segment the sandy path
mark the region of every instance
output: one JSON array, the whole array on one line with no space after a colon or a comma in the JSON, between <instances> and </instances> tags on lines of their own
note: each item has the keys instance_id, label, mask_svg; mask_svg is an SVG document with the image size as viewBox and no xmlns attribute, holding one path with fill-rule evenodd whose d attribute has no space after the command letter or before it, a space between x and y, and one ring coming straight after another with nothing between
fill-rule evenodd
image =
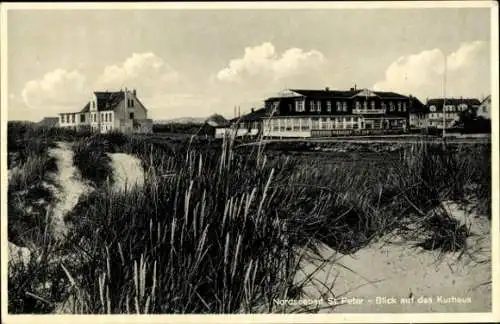
<instances>
[{"instance_id":1,"label":"sandy path","mask_svg":"<svg viewBox=\"0 0 500 324\"><path fill-rule=\"evenodd\" d=\"M128 154L122 153L114 153L112 154L108 154L111 159L111 162L113 170L113 177L114 181L113 185L113 189L117 191L121 191L134 186L142 186L144 182L144 171L140 159L134 156Z\"/></svg>"},{"instance_id":2,"label":"sandy path","mask_svg":"<svg viewBox=\"0 0 500 324\"><path fill-rule=\"evenodd\" d=\"M332 309L323 309L324 312L364 313L403 312L491 312L491 247L490 222L484 218L468 217L454 206L450 206L456 216L469 224L474 235L468 238L469 251L471 255L464 255L458 260L459 254L447 254L438 261L436 253L410 247L408 242L399 244L395 243L385 244L378 242L351 255L342 255L326 247L322 249L323 257L334 257L339 261L333 262L322 271L314 275L315 279L333 288L334 295L310 286L307 290L311 295L304 299L323 299L322 306L328 306L330 299L336 297L338 302L349 302L340 300L340 296L358 298L358 304L342 305ZM313 264L306 262L304 271L309 274L314 268ZM414 297L404 304L400 298ZM392 296L396 300L389 300ZM297 279L303 278L300 274Z\"/></svg>"},{"instance_id":3,"label":"sandy path","mask_svg":"<svg viewBox=\"0 0 500 324\"><path fill-rule=\"evenodd\" d=\"M60 237L67 233L67 228L64 222L64 216L76 206L81 195L88 191L88 186L83 183L78 170L73 163L73 151L68 143L59 142L58 147L49 151L50 155L56 158L58 168L58 172L55 177L55 181L58 187L53 187L54 193L58 201L53 209L54 230L57 237Z\"/></svg>"}]
</instances>

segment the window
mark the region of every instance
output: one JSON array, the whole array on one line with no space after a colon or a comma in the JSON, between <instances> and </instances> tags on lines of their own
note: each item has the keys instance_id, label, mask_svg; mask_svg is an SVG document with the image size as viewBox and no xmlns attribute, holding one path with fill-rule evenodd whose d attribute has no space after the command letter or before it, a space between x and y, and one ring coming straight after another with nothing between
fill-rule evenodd
<instances>
[{"instance_id":1,"label":"window","mask_svg":"<svg viewBox=\"0 0 500 324\"><path fill-rule=\"evenodd\" d=\"M386 103L384 102L381 103L381 108L385 110L386 108Z\"/></svg>"},{"instance_id":2,"label":"window","mask_svg":"<svg viewBox=\"0 0 500 324\"><path fill-rule=\"evenodd\" d=\"M281 119L279 123L279 129L282 133L283 132L286 130L286 124L285 126L286 120L287 119Z\"/></svg>"},{"instance_id":3,"label":"window","mask_svg":"<svg viewBox=\"0 0 500 324\"><path fill-rule=\"evenodd\" d=\"M315 103L314 101L310 101L310 111L312 112L316 111Z\"/></svg>"},{"instance_id":4,"label":"window","mask_svg":"<svg viewBox=\"0 0 500 324\"><path fill-rule=\"evenodd\" d=\"M130 119L134 119L134 114L132 111L129 115Z\"/></svg>"},{"instance_id":5,"label":"window","mask_svg":"<svg viewBox=\"0 0 500 324\"><path fill-rule=\"evenodd\" d=\"M347 103L345 102L343 102L343 111L346 112L347 112Z\"/></svg>"},{"instance_id":6,"label":"window","mask_svg":"<svg viewBox=\"0 0 500 324\"><path fill-rule=\"evenodd\" d=\"M337 101L336 104L337 110L338 112L342 111L342 107L341 102Z\"/></svg>"},{"instance_id":7,"label":"window","mask_svg":"<svg viewBox=\"0 0 500 324\"><path fill-rule=\"evenodd\" d=\"M394 104L391 100L389 103L390 111L393 112L394 110Z\"/></svg>"},{"instance_id":8,"label":"window","mask_svg":"<svg viewBox=\"0 0 500 324\"><path fill-rule=\"evenodd\" d=\"M371 109L374 110L375 110L375 101L371 101Z\"/></svg>"},{"instance_id":9,"label":"window","mask_svg":"<svg viewBox=\"0 0 500 324\"><path fill-rule=\"evenodd\" d=\"M304 130L310 130L310 128L309 119L302 119L302 120L301 126L302 130L306 131Z\"/></svg>"},{"instance_id":10,"label":"window","mask_svg":"<svg viewBox=\"0 0 500 324\"><path fill-rule=\"evenodd\" d=\"M72 123L75 123L75 114L71 114Z\"/></svg>"},{"instance_id":11,"label":"window","mask_svg":"<svg viewBox=\"0 0 500 324\"><path fill-rule=\"evenodd\" d=\"M361 106L359 101L356 101L356 108L358 111L361 107Z\"/></svg>"},{"instance_id":12,"label":"window","mask_svg":"<svg viewBox=\"0 0 500 324\"><path fill-rule=\"evenodd\" d=\"M318 100L317 102L317 106L316 107L318 112L321 112L321 101Z\"/></svg>"},{"instance_id":13,"label":"window","mask_svg":"<svg viewBox=\"0 0 500 324\"><path fill-rule=\"evenodd\" d=\"M80 120L83 124L85 121L85 114L81 114L80 116Z\"/></svg>"},{"instance_id":14,"label":"window","mask_svg":"<svg viewBox=\"0 0 500 324\"><path fill-rule=\"evenodd\" d=\"M301 112L305 111L304 102L304 100L299 100L295 101L295 108L297 112Z\"/></svg>"},{"instance_id":15,"label":"window","mask_svg":"<svg viewBox=\"0 0 500 324\"><path fill-rule=\"evenodd\" d=\"M134 107L134 100L132 99L130 99L130 107Z\"/></svg>"},{"instance_id":16,"label":"window","mask_svg":"<svg viewBox=\"0 0 500 324\"><path fill-rule=\"evenodd\" d=\"M401 102L397 102L398 111L401 112L402 107L402 103Z\"/></svg>"},{"instance_id":17,"label":"window","mask_svg":"<svg viewBox=\"0 0 500 324\"><path fill-rule=\"evenodd\" d=\"M436 106L435 105L431 105L430 107L430 111L433 112L437 111L436 110Z\"/></svg>"},{"instance_id":18,"label":"window","mask_svg":"<svg viewBox=\"0 0 500 324\"><path fill-rule=\"evenodd\" d=\"M327 112L331 112L331 101L327 101Z\"/></svg>"},{"instance_id":19,"label":"window","mask_svg":"<svg viewBox=\"0 0 500 324\"><path fill-rule=\"evenodd\" d=\"M366 110L367 110L368 106L367 108L367 101L364 101L363 104L363 109Z\"/></svg>"},{"instance_id":20,"label":"window","mask_svg":"<svg viewBox=\"0 0 500 324\"><path fill-rule=\"evenodd\" d=\"M406 112L406 102L403 102L402 105L402 111L405 112Z\"/></svg>"}]
</instances>

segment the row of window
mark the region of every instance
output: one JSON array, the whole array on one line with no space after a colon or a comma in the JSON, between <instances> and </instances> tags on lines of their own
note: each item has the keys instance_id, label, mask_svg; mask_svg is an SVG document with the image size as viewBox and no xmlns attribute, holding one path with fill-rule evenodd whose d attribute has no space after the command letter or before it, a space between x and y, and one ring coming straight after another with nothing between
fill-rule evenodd
<instances>
[{"instance_id":1,"label":"row of window","mask_svg":"<svg viewBox=\"0 0 500 324\"><path fill-rule=\"evenodd\" d=\"M315 118L311 119L307 118L279 119L270 119L268 126L272 131L281 131L290 130L299 131L310 130L311 126L313 129L328 128L333 129L338 128L355 127L356 129L359 118L357 117L335 117L331 118L327 117L321 118Z\"/></svg>"},{"instance_id":2,"label":"row of window","mask_svg":"<svg viewBox=\"0 0 500 324\"><path fill-rule=\"evenodd\" d=\"M101 112L100 115L100 120L106 122L112 122L113 120L113 113L111 112ZM91 121L93 122L97 122L97 113L92 113L91 116Z\"/></svg>"},{"instance_id":3,"label":"row of window","mask_svg":"<svg viewBox=\"0 0 500 324\"><path fill-rule=\"evenodd\" d=\"M324 117L302 118L298 118L276 119L270 119L269 122L270 125L291 124L299 125L302 124L308 124L312 119L312 122L325 123L331 122L335 123L352 122L358 122L361 117L353 116L349 116L347 117Z\"/></svg>"},{"instance_id":4,"label":"row of window","mask_svg":"<svg viewBox=\"0 0 500 324\"><path fill-rule=\"evenodd\" d=\"M429 113L429 118L443 118L443 113ZM457 113L447 112L446 114L445 112L445 117L451 118L455 118L457 115Z\"/></svg>"},{"instance_id":5,"label":"row of window","mask_svg":"<svg viewBox=\"0 0 500 324\"><path fill-rule=\"evenodd\" d=\"M447 112L454 112L467 111L468 109L468 105L466 104L460 104L456 106L454 105L445 105L444 107L444 111ZM431 105L430 107L430 111L433 112L437 111L437 107L435 105Z\"/></svg>"},{"instance_id":6,"label":"row of window","mask_svg":"<svg viewBox=\"0 0 500 324\"><path fill-rule=\"evenodd\" d=\"M76 123L76 114L64 114L62 115L61 116L61 123Z\"/></svg>"},{"instance_id":7,"label":"row of window","mask_svg":"<svg viewBox=\"0 0 500 324\"><path fill-rule=\"evenodd\" d=\"M407 109L406 102L399 102L395 103L391 101L389 101L388 105L384 102L381 103L381 109L385 109L389 108L389 111L394 112L396 111L401 112L406 112ZM369 107L367 101L355 101L355 108L358 110L364 109L365 110L376 110L376 101L370 101ZM319 101L309 101L309 110L312 112L322 112L322 102L318 100ZM341 102L337 100L335 108L337 112L347 112L347 102L345 101ZM305 100L296 100L295 103L295 112L305 112ZM332 101L326 101L326 112L332 112ZM363 108L360 107L363 105Z\"/></svg>"}]
</instances>

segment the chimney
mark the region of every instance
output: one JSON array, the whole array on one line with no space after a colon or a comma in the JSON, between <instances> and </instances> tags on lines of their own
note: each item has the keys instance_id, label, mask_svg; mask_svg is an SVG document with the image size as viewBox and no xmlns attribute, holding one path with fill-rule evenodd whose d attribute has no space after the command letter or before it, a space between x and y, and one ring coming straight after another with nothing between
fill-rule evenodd
<instances>
[{"instance_id":1,"label":"chimney","mask_svg":"<svg viewBox=\"0 0 500 324\"><path fill-rule=\"evenodd\" d=\"M252 114L255 110L255 108L253 106L251 109Z\"/></svg>"},{"instance_id":2,"label":"chimney","mask_svg":"<svg viewBox=\"0 0 500 324\"><path fill-rule=\"evenodd\" d=\"M325 87L325 91L329 91L330 90L329 87Z\"/></svg>"},{"instance_id":3,"label":"chimney","mask_svg":"<svg viewBox=\"0 0 500 324\"><path fill-rule=\"evenodd\" d=\"M356 89L351 87L350 90L350 91L354 91Z\"/></svg>"},{"instance_id":4,"label":"chimney","mask_svg":"<svg viewBox=\"0 0 500 324\"><path fill-rule=\"evenodd\" d=\"M358 90L357 89L357 85L355 83L354 87L354 91Z\"/></svg>"}]
</instances>

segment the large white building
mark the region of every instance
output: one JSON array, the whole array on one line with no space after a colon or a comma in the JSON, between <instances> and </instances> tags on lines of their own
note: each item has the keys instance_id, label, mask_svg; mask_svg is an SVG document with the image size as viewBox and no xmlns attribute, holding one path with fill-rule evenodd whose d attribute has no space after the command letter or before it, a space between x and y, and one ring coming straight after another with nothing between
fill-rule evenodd
<instances>
[{"instance_id":1,"label":"large white building","mask_svg":"<svg viewBox=\"0 0 500 324\"><path fill-rule=\"evenodd\" d=\"M79 129L89 129L96 132L105 133L112 131L117 131L127 133L152 133L152 120L147 118L147 110L140 100L138 99L136 90L131 90L126 89L114 92L94 92L91 98L80 112L59 113L59 127Z\"/></svg>"}]
</instances>

